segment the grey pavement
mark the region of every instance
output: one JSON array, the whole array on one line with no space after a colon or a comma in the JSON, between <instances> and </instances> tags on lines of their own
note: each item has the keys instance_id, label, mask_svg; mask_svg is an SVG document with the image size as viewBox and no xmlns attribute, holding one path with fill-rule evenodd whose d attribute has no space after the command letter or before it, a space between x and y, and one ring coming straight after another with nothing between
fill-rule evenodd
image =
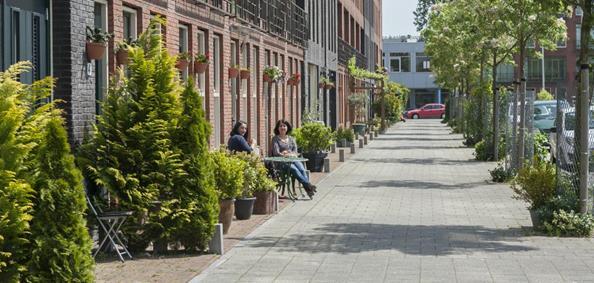
<instances>
[{"instance_id":1,"label":"grey pavement","mask_svg":"<svg viewBox=\"0 0 594 283\"><path fill-rule=\"evenodd\" d=\"M318 192L313 201L300 201L282 211L256 230L193 281L200 282L594 282L594 244L592 239L562 238L531 236L531 222L525 204L512 198L512 192L508 185L490 183L488 170L494 167L495 163L473 161L472 149L462 147L462 135L451 134L449 129L437 120L411 120L390 129L385 135L381 135L318 185Z\"/></svg>"}]
</instances>

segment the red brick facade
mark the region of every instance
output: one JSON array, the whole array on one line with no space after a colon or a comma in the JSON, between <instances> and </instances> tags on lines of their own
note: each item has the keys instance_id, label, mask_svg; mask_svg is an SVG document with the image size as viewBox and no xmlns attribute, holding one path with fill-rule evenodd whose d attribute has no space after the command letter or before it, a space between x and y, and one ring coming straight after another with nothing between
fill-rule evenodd
<instances>
[{"instance_id":1,"label":"red brick facade","mask_svg":"<svg viewBox=\"0 0 594 283\"><path fill-rule=\"evenodd\" d=\"M165 18L167 23L164 29L166 45L171 55L177 54L179 50L179 26L184 25L188 31L188 52L195 56L198 50L197 34L199 30L205 33L206 50L210 55L209 67L206 72L205 89L206 116L213 125L213 134L210 139L211 146L216 146L216 142L225 143L233 124L232 105L232 81L241 79L229 79L227 70L232 64L232 54L235 54L235 62L243 62L239 46L241 38L238 32L232 30L232 26L248 26L239 19L211 6L187 0L130 0L126 1L114 0L108 3L109 32L114 34L114 40L110 42L109 51L110 72L116 68L114 56L115 42L123 40L123 7L134 9L137 14L137 30L141 31L147 28L152 15L159 15ZM291 86L281 83L272 86L271 99L266 106L265 89L262 79L262 72L268 61L284 69L286 74L301 73L304 56L303 48L287 42L256 27L251 27L249 35L244 43L247 49L248 65L240 64L251 69L250 79L235 84L238 96L236 117L246 119L253 137L257 137L257 144L266 152L267 137L270 138L275 121L282 118L292 122L294 126L299 126L301 114L301 86ZM221 89L215 92L214 53L213 39L216 35L220 37L222 53L219 78ZM215 102L217 94L220 99L220 120L215 119ZM220 131L215 135L215 123L219 123ZM191 63L187 73L193 74L193 67ZM270 114L265 115L269 106ZM257 50L258 57L254 58ZM232 45L236 50L232 52Z\"/></svg>"}]
</instances>

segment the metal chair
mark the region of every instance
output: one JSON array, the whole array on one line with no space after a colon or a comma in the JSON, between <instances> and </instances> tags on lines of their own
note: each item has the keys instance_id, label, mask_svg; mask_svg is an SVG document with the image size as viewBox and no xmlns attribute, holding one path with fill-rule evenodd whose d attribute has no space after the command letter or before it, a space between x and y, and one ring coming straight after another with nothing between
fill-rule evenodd
<instances>
[{"instance_id":1,"label":"metal chair","mask_svg":"<svg viewBox=\"0 0 594 283\"><path fill-rule=\"evenodd\" d=\"M101 228L105 233L105 237L100 242L99 246L93 255L94 258L102 249L105 245L106 250L111 246L118 256L123 263L124 259L123 255L127 255L129 259L133 259L130 253L125 246L119 236L120 230L121 227L128 217L133 215L133 211L114 211L104 212L99 208L96 209L93 205L88 195L86 197L89 208L97 220Z\"/></svg>"}]
</instances>

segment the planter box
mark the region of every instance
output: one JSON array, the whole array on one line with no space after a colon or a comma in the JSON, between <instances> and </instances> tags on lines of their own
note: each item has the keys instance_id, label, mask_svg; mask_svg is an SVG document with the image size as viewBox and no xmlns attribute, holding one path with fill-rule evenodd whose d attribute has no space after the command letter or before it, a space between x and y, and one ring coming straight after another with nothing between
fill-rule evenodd
<instances>
[{"instance_id":1,"label":"planter box","mask_svg":"<svg viewBox=\"0 0 594 283\"><path fill-rule=\"evenodd\" d=\"M237 78L239 75L239 69L235 68L229 68L228 71L228 75L230 79L235 78Z\"/></svg>"},{"instance_id":2,"label":"planter box","mask_svg":"<svg viewBox=\"0 0 594 283\"><path fill-rule=\"evenodd\" d=\"M254 197L250 198L240 199L236 199L235 204L235 215L238 220L246 220L251 218L253 212L255 200L257 199Z\"/></svg>"},{"instance_id":3,"label":"planter box","mask_svg":"<svg viewBox=\"0 0 594 283\"><path fill-rule=\"evenodd\" d=\"M322 172L324 167L324 158L326 158L328 154L329 153L323 152L319 152L317 153L303 153L303 157L308 159L308 161L306 161L307 169L312 172Z\"/></svg>"},{"instance_id":4,"label":"planter box","mask_svg":"<svg viewBox=\"0 0 594 283\"><path fill-rule=\"evenodd\" d=\"M263 74L263 81L266 82L270 83L274 82L272 80L272 78L270 78L267 74Z\"/></svg>"},{"instance_id":5,"label":"planter box","mask_svg":"<svg viewBox=\"0 0 594 283\"><path fill-rule=\"evenodd\" d=\"M121 49L116 52L116 59L119 64L123 65L127 65L129 56L128 55L128 51L123 49Z\"/></svg>"},{"instance_id":6,"label":"planter box","mask_svg":"<svg viewBox=\"0 0 594 283\"><path fill-rule=\"evenodd\" d=\"M365 124L356 123L352 125L353 127L354 132L359 135L363 136L365 134L366 128L366 124Z\"/></svg>"},{"instance_id":7,"label":"planter box","mask_svg":"<svg viewBox=\"0 0 594 283\"><path fill-rule=\"evenodd\" d=\"M219 222L223 224L223 234L227 234L227 233L230 228L232 221L234 213L234 204L235 200L233 199L228 199L226 200L220 200L219 204L220 204Z\"/></svg>"},{"instance_id":8,"label":"planter box","mask_svg":"<svg viewBox=\"0 0 594 283\"><path fill-rule=\"evenodd\" d=\"M250 71L248 70L241 70L240 73L240 78L243 79L248 79L250 76Z\"/></svg>"},{"instance_id":9,"label":"planter box","mask_svg":"<svg viewBox=\"0 0 594 283\"><path fill-rule=\"evenodd\" d=\"M208 63L204 63L194 62L194 72L200 74L205 73L205 72L208 67Z\"/></svg>"},{"instance_id":10,"label":"planter box","mask_svg":"<svg viewBox=\"0 0 594 283\"><path fill-rule=\"evenodd\" d=\"M344 139L341 140L337 141L337 146L340 147L350 147L351 144L352 143Z\"/></svg>"},{"instance_id":11,"label":"planter box","mask_svg":"<svg viewBox=\"0 0 594 283\"><path fill-rule=\"evenodd\" d=\"M255 192L254 195L256 199L254 203L253 214L270 214L274 213L275 209L276 193L273 191L269 191L267 192Z\"/></svg>"},{"instance_id":12,"label":"planter box","mask_svg":"<svg viewBox=\"0 0 594 283\"><path fill-rule=\"evenodd\" d=\"M90 60L96 60L101 59L104 55L106 47L106 43L86 42L86 48L87 58Z\"/></svg>"},{"instance_id":13,"label":"planter box","mask_svg":"<svg viewBox=\"0 0 594 283\"><path fill-rule=\"evenodd\" d=\"M187 68L189 64L190 63L186 60L181 59L183 60L178 60L176 64L176 67L181 70L183 70Z\"/></svg>"}]
</instances>

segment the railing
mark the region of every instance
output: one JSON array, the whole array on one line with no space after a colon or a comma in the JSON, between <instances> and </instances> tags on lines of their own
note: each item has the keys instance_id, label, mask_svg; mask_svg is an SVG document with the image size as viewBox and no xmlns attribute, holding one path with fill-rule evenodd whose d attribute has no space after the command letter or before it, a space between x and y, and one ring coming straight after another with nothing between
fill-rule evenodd
<instances>
[{"instance_id":1,"label":"railing","mask_svg":"<svg viewBox=\"0 0 594 283\"><path fill-rule=\"evenodd\" d=\"M342 39L338 39L339 43L338 56L338 62L343 65L347 65L350 58L354 56L356 57L356 63L357 67L366 69L368 68L367 59L364 55L359 52Z\"/></svg>"}]
</instances>

